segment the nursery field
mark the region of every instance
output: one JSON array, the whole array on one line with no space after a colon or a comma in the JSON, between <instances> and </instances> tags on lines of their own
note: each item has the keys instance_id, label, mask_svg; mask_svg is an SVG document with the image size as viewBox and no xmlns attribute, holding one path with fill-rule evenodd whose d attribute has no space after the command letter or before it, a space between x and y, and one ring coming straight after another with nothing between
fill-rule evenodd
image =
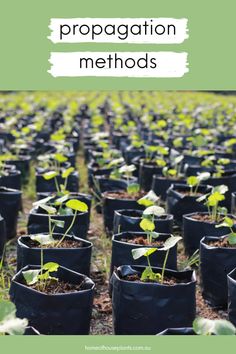
<instances>
[{"instance_id":1,"label":"nursery field","mask_svg":"<svg viewBox=\"0 0 236 354\"><path fill-rule=\"evenodd\" d=\"M210 93L190 92L14 92L0 95L0 334L137 334L235 334L236 318L236 135L236 97Z\"/></svg>"}]
</instances>

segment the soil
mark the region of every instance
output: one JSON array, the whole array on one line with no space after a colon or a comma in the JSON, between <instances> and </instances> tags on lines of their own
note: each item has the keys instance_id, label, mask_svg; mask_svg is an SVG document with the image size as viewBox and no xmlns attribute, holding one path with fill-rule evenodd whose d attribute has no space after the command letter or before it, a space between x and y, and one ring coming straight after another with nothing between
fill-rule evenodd
<instances>
[{"instance_id":1,"label":"soil","mask_svg":"<svg viewBox=\"0 0 236 354\"><path fill-rule=\"evenodd\" d=\"M43 245L39 244L37 241L31 240L30 238L26 240L24 240L24 244L31 248L55 248L53 247L60 248L79 248L83 247L83 242L76 241L67 239L63 241L56 247L56 245L59 241L58 239L55 244Z\"/></svg>"},{"instance_id":2,"label":"soil","mask_svg":"<svg viewBox=\"0 0 236 354\"><path fill-rule=\"evenodd\" d=\"M126 238L121 239L122 242L126 242L132 244L142 245L149 246L162 247L164 245L164 241L155 241L154 239L152 243L149 243L147 238L142 236L134 236L132 239Z\"/></svg>"},{"instance_id":3,"label":"soil","mask_svg":"<svg viewBox=\"0 0 236 354\"><path fill-rule=\"evenodd\" d=\"M189 191L177 190L175 191L185 196L189 196L192 197L197 198L203 195L203 193L199 193L199 192L191 194L191 192Z\"/></svg>"},{"instance_id":4,"label":"soil","mask_svg":"<svg viewBox=\"0 0 236 354\"><path fill-rule=\"evenodd\" d=\"M236 244L232 245L228 243L227 236L226 238L217 240L215 241L209 241L207 244L210 246L214 247L229 248L235 248L236 250Z\"/></svg>"},{"instance_id":5,"label":"soil","mask_svg":"<svg viewBox=\"0 0 236 354\"><path fill-rule=\"evenodd\" d=\"M212 219L210 215L208 214L195 214L191 216L191 218L198 221L210 223L212 224L216 224ZM219 223L223 221L223 217L218 221Z\"/></svg>"},{"instance_id":6,"label":"soil","mask_svg":"<svg viewBox=\"0 0 236 354\"><path fill-rule=\"evenodd\" d=\"M36 284L29 286L31 288L35 290L51 295L55 294L59 294L72 293L80 291L84 289L84 281L78 284L71 284L67 282L61 281L55 281L48 283L44 290L42 291L41 291L38 289L38 285Z\"/></svg>"},{"instance_id":7,"label":"soil","mask_svg":"<svg viewBox=\"0 0 236 354\"><path fill-rule=\"evenodd\" d=\"M106 192L103 194L107 197L114 199L124 199L133 200L137 200L141 198L147 194L146 192L142 191L136 192L138 193L129 194L129 193L125 191L121 191L119 192Z\"/></svg>"},{"instance_id":8,"label":"soil","mask_svg":"<svg viewBox=\"0 0 236 354\"><path fill-rule=\"evenodd\" d=\"M178 278L164 276L163 285L167 285L172 286L178 284L188 283L189 281L190 280L184 279L180 279L182 280L176 279ZM157 283L157 282L149 280L147 281L143 281L140 279L140 275L136 274L131 274L133 275L128 275L122 279L129 281L141 283Z\"/></svg>"}]
</instances>

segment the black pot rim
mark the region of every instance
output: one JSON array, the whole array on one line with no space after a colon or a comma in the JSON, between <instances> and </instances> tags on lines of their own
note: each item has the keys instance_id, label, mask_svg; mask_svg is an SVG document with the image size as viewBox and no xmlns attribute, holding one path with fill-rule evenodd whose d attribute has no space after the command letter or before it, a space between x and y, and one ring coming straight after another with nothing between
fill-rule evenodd
<instances>
[{"instance_id":1,"label":"black pot rim","mask_svg":"<svg viewBox=\"0 0 236 354\"><path fill-rule=\"evenodd\" d=\"M209 240L217 240L226 238L230 234L226 234L218 237L216 236L205 236L200 240L200 244L203 245L204 245L205 248L210 249L221 249L226 251L224 252L231 251L231 253L234 249L236 253L236 246L234 247L226 247L212 246L206 243Z\"/></svg>"},{"instance_id":2,"label":"black pot rim","mask_svg":"<svg viewBox=\"0 0 236 354\"><path fill-rule=\"evenodd\" d=\"M81 249L89 249L93 247L93 243L89 241L78 237L74 235L69 235L66 235L65 239L72 238L76 240L74 241L79 241L84 243L88 245L87 246L71 248L59 248L55 247L43 248L43 250L46 251L47 249L52 250L72 250L70 251ZM25 244L22 240L27 237L29 237L33 235L42 234L46 235L49 233L45 232L43 233L41 233L25 235L20 236L17 240L17 244L22 247L29 249L36 250L41 250L42 248L40 247L30 247ZM58 233L53 233L53 235L62 235L64 234Z\"/></svg>"},{"instance_id":3,"label":"black pot rim","mask_svg":"<svg viewBox=\"0 0 236 354\"><path fill-rule=\"evenodd\" d=\"M143 211L139 209L118 209L120 210L115 210L115 214L124 216L128 217L132 219L141 219ZM173 215L171 214L166 213L161 215L167 217L164 219L155 216L154 221L162 220L164 221L169 220L173 220ZM125 212L132 212L130 211L141 212L141 215L139 216L134 216L126 215Z\"/></svg>"},{"instance_id":4,"label":"black pot rim","mask_svg":"<svg viewBox=\"0 0 236 354\"><path fill-rule=\"evenodd\" d=\"M209 223L210 222L200 221L202 220L197 220L191 217L192 216L198 214L204 215L209 213L207 212L192 212L194 213L184 214L183 217L184 219L192 221L198 223L205 223L209 224ZM231 217L236 220L236 216L235 216L230 213L229 213L225 215ZM210 223L210 224L215 225L217 225L217 223L213 222L215 223Z\"/></svg>"},{"instance_id":5,"label":"black pot rim","mask_svg":"<svg viewBox=\"0 0 236 354\"><path fill-rule=\"evenodd\" d=\"M89 279L91 283L91 288L78 291L65 293L49 294L44 293L30 287L16 280L16 278L25 270L41 268L37 265L27 265L19 270L13 277L11 282L17 286L25 288L23 289L28 289L29 292L32 292L32 294L39 294L46 297L53 297L72 296L70 297L77 295L77 297L79 293L84 294L87 292L90 292L94 290L95 286L95 284L92 279L87 276L83 274L70 269L63 266L60 266L60 268L68 271L72 273L75 273L81 276L85 279Z\"/></svg>"},{"instance_id":6,"label":"black pot rim","mask_svg":"<svg viewBox=\"0 0 236 354\"><path fill-rule=\"evenodd\" d=\"M117 280L124 283L131 283L136 285L137 286L156 286L168 288L172 288L187 286L191 284L196 284L196 275L195 270L190 270L187 272L192 272L191 279L192 280L186 283L180 283L173 285L169 285L157 283L147 282L138 282L140 283L133 282L126 280L120 278L117 273L117 270L122 267L127 266L143 269L147 268L144 266L125 265L121 265L123 266L118 267L113 273ZM167 268L164 270L175 274L178 273L182 273L185 271L179 271ZM157 269L161 271L163 269L159 267L152 267L152 269Z\"/></svg>"},{"instance_id":7,"label":"black pot rim","mask_svg":"<svg viewBox=\"0 0 236 354\"><path fill-rule=\"evenodd\" d=\"M112 242L113 242L121 244L129 245L141 248L145 247L146 248L155 248L155 246L151 245L141 245L130 243L129 243L122 241L116 239L116 237L121 235L123 234L127 234L127 233L132 235L133 234L142 236L143 235L148 235L144 232L137 231L139 232L133 231L122 231L124 232L117 233L112 236ZM171 234L167 233L157 233L161 236L169 235L167 236L171 237ZM162 247L160 247L159 250L162 250Z\"/></svg>"}]
</instances>

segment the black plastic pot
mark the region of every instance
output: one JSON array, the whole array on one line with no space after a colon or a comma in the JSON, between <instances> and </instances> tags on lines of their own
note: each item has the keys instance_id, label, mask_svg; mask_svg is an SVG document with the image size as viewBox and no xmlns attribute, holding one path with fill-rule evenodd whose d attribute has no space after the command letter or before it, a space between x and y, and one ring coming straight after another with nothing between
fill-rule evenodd
<instances>
[{"instance_id":1,"label":"black plastic pot","mask_svg":"<svg viewBox=\"0 0 236 354\"><path fill-rule=\"evenodd\" d=\"M19 156L19 159L13 160L9 160L8 159L7 164L16 166L16 169L20 171L21 173L21 178L23 183L27 182L29 176L30 170L30 166L31 156L27 156L23 155L25 156Z\"/></svg>"},{"instance_id":2,"label":"black plastic pot","mask_svg":"<svg viewBox=\"0 0 236 354\"><path fill-rule=\"evenodd\" d=\"M142 230L139 225L142 219L143 210L125 209L121 209L123 210L115 210L114 215L113 230L114 234L115 234L126 231L142 231ZM172 233L173 229L173 215L168 214L164 214L163 216L157 217L154 218L155 228L156 231L160 233L166 233L168 234Z\"/></svg>"},{"instance_id":3,"label":"black plastic pot","mask_svg":"<svg viewBox=\"0 0 236 354\"><path fill-rule=\"evenodd\" d=\"M74 284L84 281L84 290L76 292L49 295L33 289L24 284L24 279L22 273L22 271L33 269L37 269L40 267L29 265L21 270L13 277L10 289L10 293L11 301L16 305L17 313L17 317L22 318L26 318L29 320L29 324L37 329L40 333L48 335L84 335L89 334L94 288L94 284L92 280L81 274L68 269L64 267L59 267L58 271L55 274L59 280L65 281Z\"/></svg>"},{"instance_id":4,"label":"black plastic pot","mask_svg":"<svg viewBox=\"0 0 236 354\"><path fill-rule=\"evenodd\" d=\"M195 332L194 332L192 327L185 327L181 328L169 328L157 334L158 335L196 335Z\"/></svg>"},{"instance_id":5,"label":"black plastic pot","mask_svg":"<svg viewBox=\"0 0 236 354\"><path fill-rule=\"evenodd\" d=\"M43 255L44 263L51 262L55 262L67 268L72 270L89 276L90 272L90 267L92 248L92 243L90 242L74 236L66 236L66 240L72 239L74 241L82 244L77 247L73 248L63 248L49 247L43 249ZM28 236L21 236L17 241L17 269L18 271L25 266L29 264L40 265L41 259L41 248L35 247L30 247L28 241L29 243L30 237ZM53 234L53 238L59 240L62 236L62 234Z\"/></svg>"},{"instance_id":6,"label":"black plastic pot","mask_svg":"<svg viewBox=\"0 0 236 354\"><path fill-rule=\"evenodd\" d=\"M139 205L135 199L128 199L116 198L116 199L111 196L110 196L105 192L106 193L102 193L103 203L103 209L104 227L108 234L112 232L113 231L113 227L114 215L115 210L126 209L137 209L142 210L145 208L141 205ZM120 191L112 191L115 193L121 193L122 191L118 190Z\"/></svg>"},{"instance_id":7,"label":"black plastic pot","mask_svg":"<svg viewBox=\"0 0 236 354\"><path fill-rule=\"evenodd\" d=\"M88 164L88 185L90 188L94 188L94 176L97 176L110 175L111 171L112 173L112 168L99 168L99 166L94 162L92 162Z\"/></svg>"},{"instance_id":8,"label":"black plastic pot","mask_svg":"<svg viewBox=\"0 0 236 354\"><path fill-rule=\"evenodd\" d=\"M148 265L146 257L142 257L136 260L134 260L131 253L132 249L140 248L144 247L143 245L139 245L132 243L125 242L124 239L132 240L135 237L140 236L144 236L146 239L146 234L143 232L124 232L117 234L113 235L112 240L112 252L111 261L110 274L112 274L114 269L120 266L128 264L133 265ZM166 251L162 251L159 247L158 251L152 254L149 258L152 265L156 267L162 267L166 253ZM177 245L176 247L171 248L168 255L166 267L172 269L177 270ZM170 237L170 234L160 234L157 240L164 241ZM146 248L151 248L156 246L145 246Z\"/></svg>"},{"instance_id":9,"label":"black plastic pot","mask_svg":"<svg viewBox=\"0 0 236 354\"><path fill-rule=\"evenodd\" d=\"M218 237L228 234L228 227L224 227L216 228L216 223L205 222L192 218L196 214L208 214L206 213L200 213L196 212L198 213L194 213L183 215L183 238L186 254L192 255L200 246L200 240L205 236L213 236ZM235 219L234 215L228 215L231 217Z\"/></svg>"},{"instance_id":10,"label":"black plastic pot","mask_svg":"<svg viewBox=\"0 0 236 354\"><path fill-rule=\"evenodd\" d=\"M236 268L235 268L227 275L228 293L228 314L230 322L232 322L235 327L236 325Z\"/></svg>"},{"instance_id":11,"label":"black plastic pot","mask_svg":"<svg viewBox=\"0 0 236 354\"><path fill-rule=\"evenodd\" d=\"M127 188L127 182L124 180L120 179L118 180L110 179L109 176L102 176L96 175L98 176L94 176L94 182L93 187L95 194L94 198L95 198L96 207L96 211L99 213L103 212L102 211L102 204L101 206L102 193L106 191L126 190Z\"/></svg>"},{"instance_id":12,"label":"black plastic pot","mask_svg":"<svg viewBox=\"0 0 236 354\"><path fill-rule=\"evenodd\" d=\"M165 274L169 276L173 276L178 279L188 281L185 283L180 283L170 286L157 283L150 283L134 282L123 280L121 277L142 272L146 267L140 266L133 266L125 265L118 268L112 275L112 284L113 288L112 297L113 317L114 333L120 335L152 335L171 327L177 328L182 327L190 327L195 317L196 307L195 292L196 280L194 271L186 271L180 272L172 270L166 269ZM156 272L161 272L161 268L152 268Z\"/></svg>"},{"instance_id":13,"label":"black plastic pot","mask_svg":"<svg viewBox=\"0 0 236 354\"><path fill-rule=\"evenodd\" d=\"M0 214L0 261L3 255L4 248L6 241L6 229L5 222L2 216Z\"/></svg>"},{"instance_id":14,"label":"black plastic pot","mask_svg":"<svg viewBox=\"0 0 236 354\"><path fill-rule=\"evenodd\" d=\"M8 175L4 176L6 175L0 177L0 186L13 189L21 190L21 172L15 169L12 169L8 171Z\"/></svg>"},{"instance_id":15,"label":"black plastic pot","mask_svg":"<svg viewBox=\"0 0 236 354\"><path fill-rule=\"evenodd\" d=\"M173 214L174 218L177 223L181 224L183 215L196 212L203 212L207 211L207 207L203 203L197 202L199 195L195 196L185 195L184 192L190 192L190 187L184 184L172 184L167 191L167 200L166 198L167 211L169 214ZM208 193L212 190L211 186L200 185L198 188L198 192L202 194Z\"/></svg>"},{"instance_id":16,"label":"black plastic pot","mask_svg":"<svg viewBox=\"0 0 236 354\"><path fill-rule=\"evenodd\" d=\"M0 187L0 213L4 219L5 220L6 228L6 233L7 239L15 238L17 230L17 226L18 212L20 211L22 204L22 198L21 200L22 193L21 191L4 187Z\"/></svg>"},{"instance_id":17,"label":"black plastic pot","mask_svg":"<svg viewBox=\"0 0 236 354\"><path fill-rule=\"evenodd\" d=\"M156 163L150 164L148 164L141 160L140 162L139 169L139 179L140 185L143 190L148 192L151 189L152 185L153 175L157 175L162 173L162 171L163 167L159 167Z\"/></svg>"},{"instance_id":18,"label":"black plastic pot","mask_svg":"<svg viewBox=\"0 0 236 354\"><path fill-rule=\"evenodd\" d=\"M184 180L176 179L169 179L165 177L157 175L154 175L153 177L152 184L152 188L151 188L164 202L166 199L167 195L167 191L172 184L177 184L182 183L180 184L185 184L185 182Z\"/></svg>"},{"instance_id":19,"label":"black plastic pot","mask_svg":"<svg viewBox=\"0 0 236 354\"><path fill-rule=\"evenodd\" d=\"M27 226L28 234L34 234L47 232L49 231L48 218L48 214L38 207L31 209L29 216ZM83 213L78 213L75 220L73 226L70 231L70 234L83 239L86 239L89 226L89 215L88 211ZM63 228L55 227L54 230L55 233L65 233L71 224L74 215L52 215L51 217L56 220L61 220L65 222Z\"/></svg>"},{"instance_id":20,"label":"black plastic pot","mask_svg":"<svg viewBox=\"0 0 236 354\"><path fill-rule=\"evenodd\" d=\"M202 293L203 297L212 307L216 308L220 308L224 309L227 308L228 293L227 282L227 274L231 271L236 267L236 248L226 247L216 247L209 245L209 241L216 241L220 238L209 236L202 239L200 243L200 269L201 279ZM221 236L221 240L228 236Z\"/></svg>"},{"instance_id":21,"label":"black plastic pot","mask_svg":"<svg viewBox=\"0 0 236 354\"><path fill-rule=\"evenodd\" d=\"M234 216L236 213L236 192L233 192L231 195L231 212Z\"/></svg>"},{"instance_id":22,"label":"black plastic pot","mask_svg":"<svg viewBox=\"0 0 236 354\"><path fill-rule=\"evenodd\" d=\"M42 174L40 174L36 173L36 191L37 193L48 192L56 192L57 190L55 180L54 178L49 180L45 180ZM79 188L79 175L77 171L74 171L73 173L69 175L67 182L67 187L66 189L70 192L78 192ZM57 178L58 185L63 184L65 180L60 176L55 177Z\"/></svg>"}]
</instances>

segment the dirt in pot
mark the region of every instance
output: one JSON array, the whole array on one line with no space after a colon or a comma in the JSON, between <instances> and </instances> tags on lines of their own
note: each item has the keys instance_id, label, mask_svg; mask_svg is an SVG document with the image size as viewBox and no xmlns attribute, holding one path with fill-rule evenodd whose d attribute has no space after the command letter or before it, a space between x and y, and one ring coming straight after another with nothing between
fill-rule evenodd
<instances>
[{"instance_id":1,"label":"dirt in pot","mask_svg":"<svg viewBox=\"0 0 236 354\"><path fill-rule=\"evenodd\" d=\"M64 240L58 245L59 240L56 240L56 242L52 244L42 245L40 243L29 238L27 240L23 240L23 243L29 247L32 248L43 248L45 249L57 247L55 248L79 248L83 247L83 242L66 239Z\"/></svg>"},{"instance_id":2,"label":"dirt in pot","mask_svg":"<svg viewBox=\"0 0 236 354\"><path fill-rule=\"evenodd\" d=\"M189 283L189 280L187 279L181 279L181 280L176 278L172 276L173 277L164 276L164 279L162 284L165 285L173 286L174 285L184 283ZM150 280L146 281L141 280L141 276L138 274L131 274L133 275L128 275L122 278L123 280L140 283L158 283L158 282Z\"/></svg>"},{"instance_id":3,"label":"dirt in pot","mask_svg":"<svg viewBox=\"0 0 236 354\"><path fill-rule=\"evenodd\" d=\"M85 281L83 280L78 284L72 284L67 282L61 281L52 281L49 283L48 281L46 286L43 290L39 290L38 284L30 285L26 285L29 287L33 289L44 293L50 295L59 294L72 293L84 290L85 289L84 284L85 286Z\"/></svg>"},{"instance_id":4,"label":"dirt in pot","mask_svg":"<svg viewBox=\"0 0 236 354\"><path fill-rule=\"evenodd\" d=\"M142 245L149 246L154 246L160 248L158 247L163 247L164 243L164 241L158 240L154 240L150 243L146 237L144 236L136 236L134 235L132 239L128 238L122 238L121 241L124 242L132 244Z\"/></svg>"},{"instance_id":5,"label":"dirt in pot","mask_svg":"<svg viewBox=\"0 0 236 354\"><path fill-rule=\"evenodd\" d=\"M183 196L188 196L192 197L197 198L203 195L203 193L197 192L198 193L193 193L189 191L177 190L175 191L178 192L180 194L185 195Z\"/></svg>"},{"instance_id":6,"label":"dirt in pot","mask_svg":"<svg viewBox=\"0 0 236 354\"><path fill-rule=\"evenodd\" d=\"M210 223L214 224L216 223L213 219L212 221L212 216L208 214L201 214L197 213L193 215L191 215L191 219L197 220L197 221ZM223 216L218 220L218 224L219 223L223 222L224 218ZM236 224L236 219L235 222Z\"/></svg>"},{"instance_id":7,"label":"dirt in pot","mask_svg":"<svg viewBox=\"0 0 236 354\"><path fill-rule=\"evenodd\" d=\"M236 250L236 244L232 244L232 246L228 241L227 236L226 238L212 241L208 241L207 244L210 246L214 247L229 248L235 248Z\"/></svg>"},{"instance_id":8,"label":"dirt in pot","mask_svg":"<svg viewBox=\"0 0 236 354\"><path fill-rule=\"evenodd\" d=\"M141 198L146 195L146 192L142 191L136 192L138 193L133 193L131 194L126 191L122 191L118 192L106 192L103 194L107 197L115 199L122 199L137 200Z\"/></svg>"}]
</instances>

